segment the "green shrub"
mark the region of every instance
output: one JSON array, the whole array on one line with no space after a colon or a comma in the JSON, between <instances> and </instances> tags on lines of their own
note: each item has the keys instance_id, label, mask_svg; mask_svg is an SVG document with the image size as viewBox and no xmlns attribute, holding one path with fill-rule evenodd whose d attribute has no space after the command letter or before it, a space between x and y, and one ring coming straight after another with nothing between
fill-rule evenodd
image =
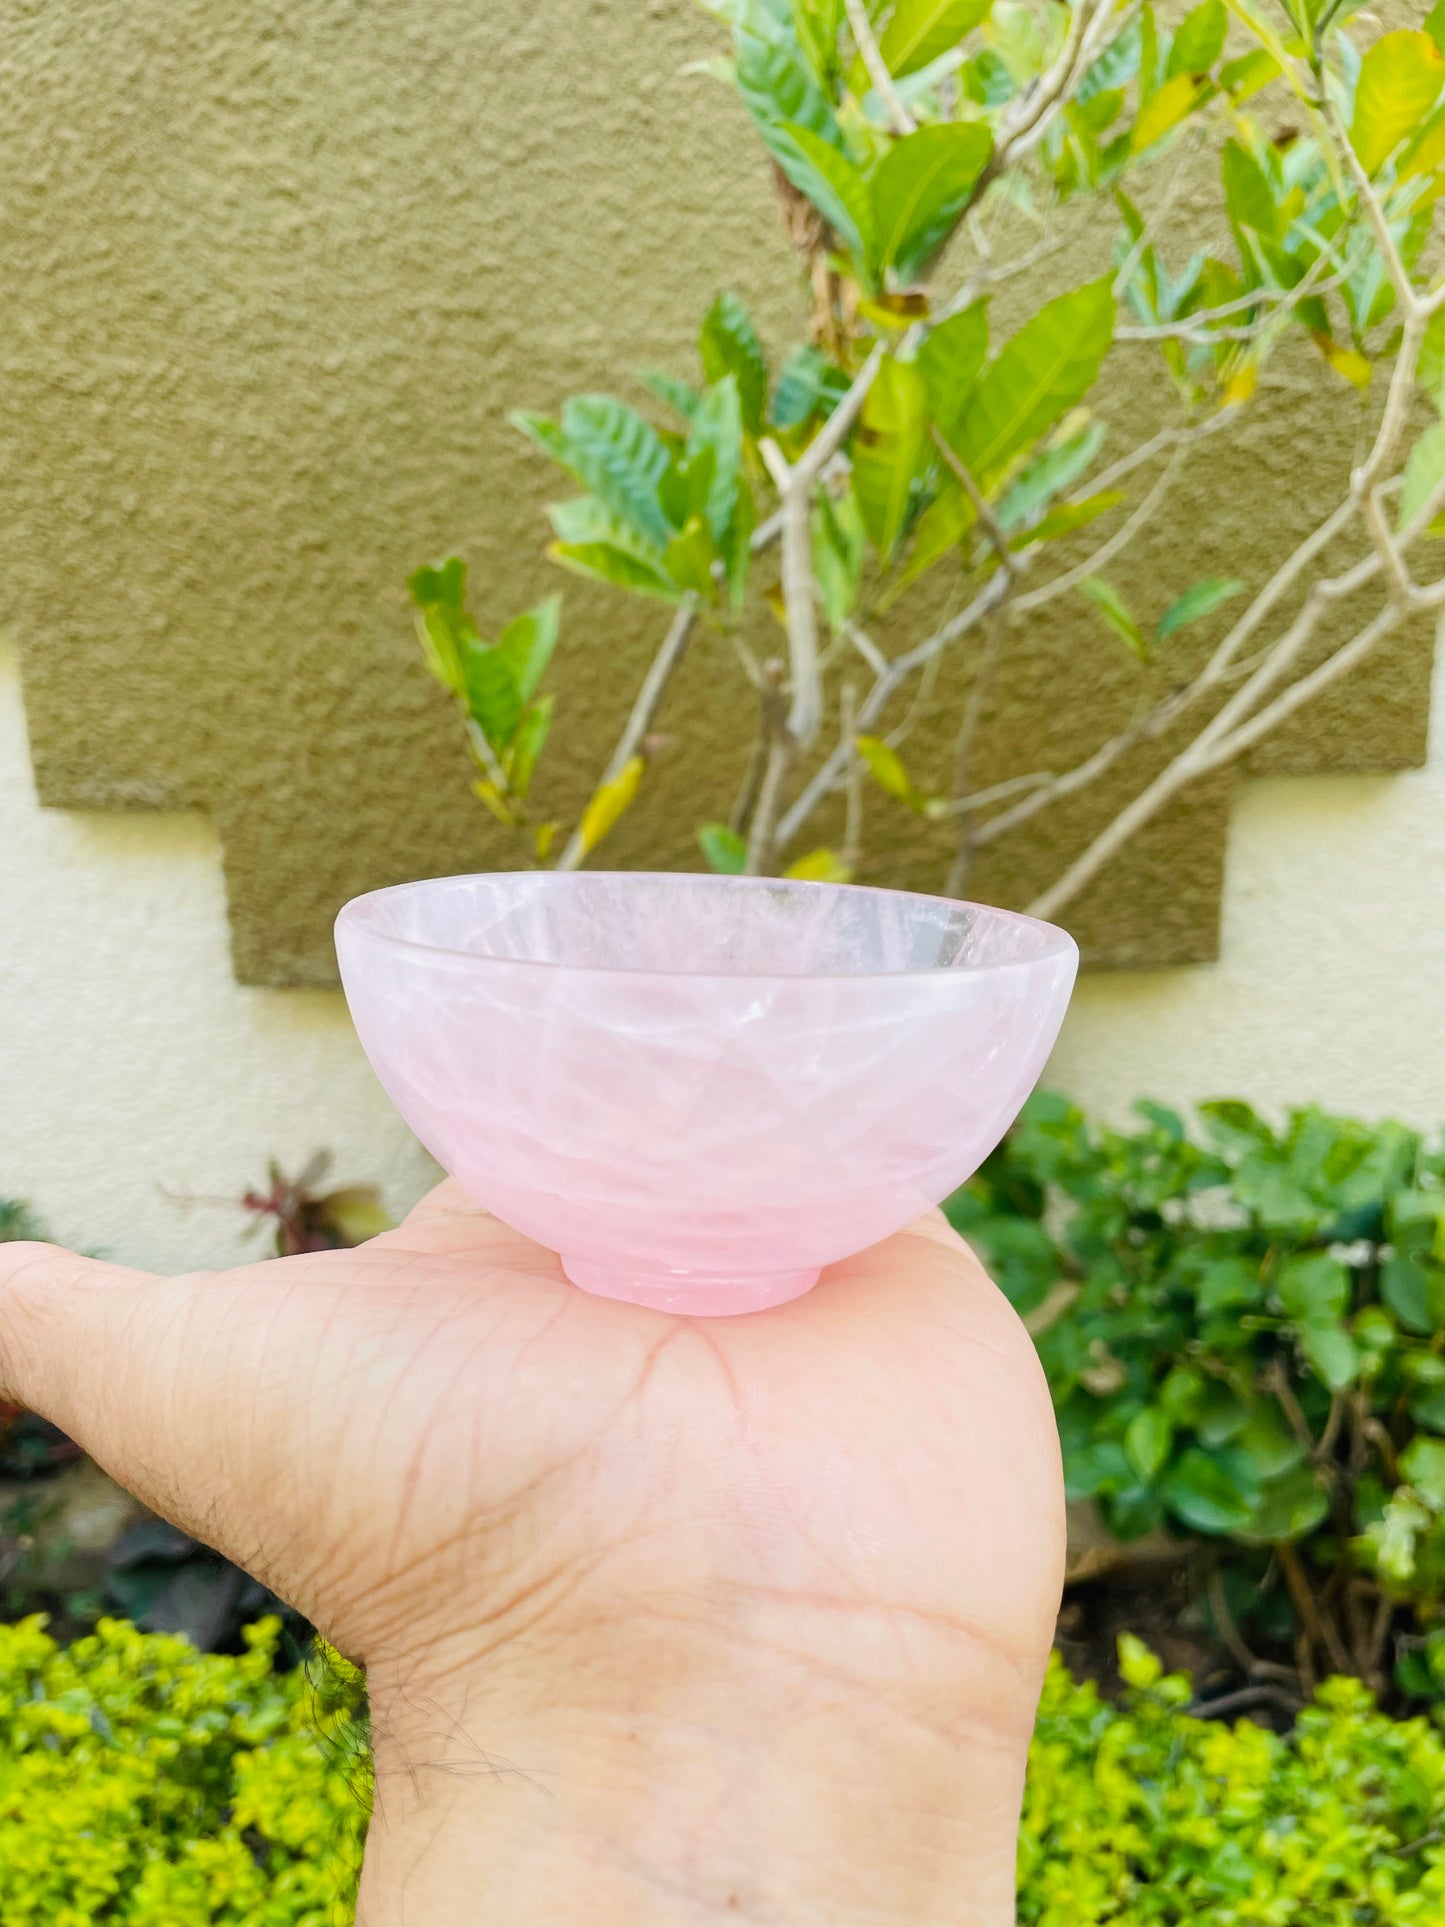
<instances>
[{"instance_id":1,"label":"green shrub","mask_svg":"<svg viewBox=\"0 0 1445 1927\"><path fill-rule=\"evenodd\" d=\"M1020 1921L1032 1927L1093 1927L1093 1923L1191 1923L1191 1927L1394 1927L1445 1920L1445 1743L1427 1720L1393 1721L1378 1712L1365 1688L1353 1680L1331 1680L1286 1739L1242 1720L1233 1729L1184 1715L1191 1688L1184 1676L1162 1677L1159 1663L1137 1641L1123 1641L1120 1664L1130 1688L1117 1706L1104 1701L1092 1684L1076 1684L1056 1660L1046 1685L1032 1755L1020 1842Z\"/></svg>"},{"instance_id":2,"label":"green shrub","mask_svg":"<svg viewBox=\"0 0 1445 1927\"><path fill-rule=\"evenodd\" d=\"M1012 1137L948 1209L953 1222L984 1250L1006 1291L1025 1313L1068 1298L1037 1339L1057 1407L1071 1496L1096 1499L1108 1525L1124 1538L1164 1525L1254 1551L1303 1622L1307 1664L1377 1679L1402 1621L1400 1681L1412 1693L1445 1686L1445 1148L1391 1122L1373 1128L1304 1108L1277 1131L1239 1101L1200 1106L1201 1143L1171 1111L1143 1103L1140 1130L1096 1130L1062 1097L1032 1099ZM1261 1604L1235 1588L1247 1611Z\"/></svg>"},{"instance_id":3,"label":"green shrub","mask_svg":"<svg viewBox=\"0 0 1445 1927\"><path fill-rule=\"evenodd\" d=\"M365 1824L367 1785L357 1675L332 1664L318 1682L273 1672L274 1627L256 1628L244 1657L201 1656L183 1641L112 1621L64 1651L33 1621L0 1629L0 1919L6 1927L349 1927ZM1331 1681L1288 1739L1242 1722L1234 1729L1186 1716L1188 1680L1168 1677L1139 1643L1125 1640L1120 1663L1129 1688L1116 1706L1054 1662L1043 1696L1020 1837L1021 1921L1043 1927L1186 1922L1205 1927L1309 1921L1312 1927L1381 1927L1445 1919L1445 1741L1427 1721L1391 1722L1356 1681Z\"/></svg>"},{"instance_id":4,"label":"green shrub","mask_svg":"<svg viewBox=\"0 0 1445 1927\"><path fill-rule=\"evenodd\" d=\"M124 1622L103 1620L94 1635L60 1649L35 1619L0 1628L0 1921L9 1927L334 1927L349 1923L365 1822L366 1773L351 1679L344 1668L330 1668L321 1680L274 1671L275 1622L252 1629L242 1657L203 1656L181 1638L142 1634Z\"/></svg>"}]
</instances>

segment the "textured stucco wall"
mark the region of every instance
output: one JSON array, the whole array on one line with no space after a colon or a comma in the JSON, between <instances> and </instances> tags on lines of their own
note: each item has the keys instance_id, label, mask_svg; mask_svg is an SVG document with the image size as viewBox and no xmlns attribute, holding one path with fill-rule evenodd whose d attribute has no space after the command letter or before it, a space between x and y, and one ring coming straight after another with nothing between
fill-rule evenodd
<instances>
[{"instance_id":1,"label":"textured stucco wall","mask_svg":"<svg viewBox=\"0 0 1445 1927\"><path fill-rule=\"evenodd\" d=\"M330 917L348 894L401 876L493 866L504 849L473 799L453 719L417 664L401 584L414 562L453 545L470 555L484 619L496 620L555 583L539 552L548 473L504 424L508 407L543 405L651 362L684 368L699 315L719 285L737 286L780 349L796 331L795 289L754 140L723 89L680 70L718 37L694 0L488 0L260 0L228 11L199 0L9 0L0 45L6 115L0 219L0 588L21 642L35 772L45 802L73 809L200 808L220 832L237 975L248 983L331 983ZM1183 484L1172 513L1115 578L1153 613L1193 575L1222 570L1259 578L1347 474L1358 424L1349 395L1309 352L1282 364L1270 399ZM1091 957L1116 964L1180 962L1213 954L1230 780L1197 789L1145 833L1069 917ZM979 776L1066 766L1133 712L1139 676L1087 609L1074 603L1023 634L1000 678L980 753ZM662 719L674 742L612 849L619 862L696 863L692 827L734 788L746 704L716 642L697 649ZM552 795L574 808L612 738L659 621L619 596L570 591ZM1267 748L1259 768L1398 769L1422 756L1429 639L1415 632ZM1024 900L1149 772L1138 762L979 865L972 887L1007 903ZM869 830L873 874L936 887L939 848L901 855L910 820L882 810ZM948 724L939 706L910 751L921 769L946 769ZM1133 350L1112 378L1140 422L1151 390Z\"/></svg>"},{"instance_id":2,"label":"textured stucco wall","mask_svg":"<svg viewBox=\"0 0 1445 1927\"><path fill-rule=\"evenodd\" d=\"M364 1064L338 993L240 988L228 969L225 908L215 832L199 815L93 815L40 809L29 773L13 654L0 643L0 1191L31 1196L62 1239L166 1270L237 1260L258 1249L235 1210L176 1198L228 1199L258 1179L272 1150L294 1169L318 1146L334 1148L339 1178L380 1178L395 1209L422 1190L430 1169ZM1274 1108L1311 1098L1367 1115L1395 1114L1435 1126L1445 1109L1445 700L1440 701L1430 766L1400 777L1272 779L1247 787L1234 810L1226 875L1221 962L1204 968L1088 978L1081 985L1049 1078L1116 1117L1142 1092L1179 1103L1229 1092Z\"/></svg>"}]
</instances>

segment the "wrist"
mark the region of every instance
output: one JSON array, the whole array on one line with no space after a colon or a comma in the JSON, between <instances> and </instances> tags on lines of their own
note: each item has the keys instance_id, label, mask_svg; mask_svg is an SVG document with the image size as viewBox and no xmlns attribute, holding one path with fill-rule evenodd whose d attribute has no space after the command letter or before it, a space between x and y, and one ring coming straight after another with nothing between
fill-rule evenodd
<instances>
[{"instance_id":1,"label":"wrist","mask_svg":"<svg viewBox=\"0 0 1445 1927\"><path fill-rule=\"evenodd\" d=\"M445 1694L376 1682L377 1815L367 1853L361 1922L371 1927L424 1918L430 1927L685 1927L728 1922L824 1927L1009 1927L1013 1913L1017 1818L1037 1680L1031 1669L962 1694L946 1672L924 1697L900 1688L898 1679L861 1684L810 1657L763 1664L720 1652L718 1668L677 1677L660 1648L651 1667L558 1669L542 1693L523 1688L498 1658L471 1677L450 1676Z\"/></svg>"}]
</instances>

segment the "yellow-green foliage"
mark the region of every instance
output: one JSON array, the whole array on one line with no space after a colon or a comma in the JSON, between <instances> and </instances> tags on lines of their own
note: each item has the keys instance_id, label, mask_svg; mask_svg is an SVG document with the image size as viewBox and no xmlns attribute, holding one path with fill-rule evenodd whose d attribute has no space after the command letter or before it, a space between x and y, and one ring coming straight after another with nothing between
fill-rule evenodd
<instances>
[{"instance_id":1,"label":"yellow-green foliage","mask_svg":"<svg viewBox=\"0 0 1445 1927\"><path fill-rule=\"evenodd\" d=\"M1020 1846L1021 1922L1033 1927L1155 1926L1230 1927L1432 1927L1445 1920L1445 1747L1439 1729L1423 1718L1397 1722L1378 1713L1364 1687L1350 1679L1329 1681L1288 1740L1242 1720L1232 1727L1183 1715L1192 1690L1184 1676L1163 1677L1158 1661L1136 1641L1124 1641L1120 1659L1131 1690L1117 1707L1102 1700L1092 1685L1074 1683L1056 1660L1046 1686L1033 1749Z\"/></svg>"},{"instance_id":2,"label":"yellow-green foliage","mask_svg":"<svg viewBox=\"0 0 1445 1927\"><path fill-rule=\"evenodd\" d=\"M253 1629L241 1658L202 1655L180 1638L142 1634L125 1622L103 1621L94 1635L60 1649L35 1619L0 1628L0 1922L9 1927L347 1927L365 1824L366 1778L355 1713L343 1676L274 1671L275 1622Z\"/></svg>"},{"instance_id":3,"label":"yellow-green foliage","mask_svg":"<svg viewBox=\"0 0 1445 1927\"><path fill-rule=\"evenodd\" d=\"M335 1663L321 1677L273 1672L274 1626L257 1629L243 1658L200 1656L181 1639L144 1635L117 1621L62 1651L35 1620L0 1629L0 1922L5 1927L349 1927L368 1801L358 1682ZM1445 1739L1426 1719L1398 1723L1380 1715L1358 1683L1331 1681L1288 1740L1242 1721L1233 1728L1185 1716L1190 1687L1129 1640L1121 1657L1130 1692L1115 1706L1055 1663L1046 1686L1032 1760L1020 1845L1020 1921L1030 1927L1431 1927L1445 1919Z\"/></svg>"}]
</instances>

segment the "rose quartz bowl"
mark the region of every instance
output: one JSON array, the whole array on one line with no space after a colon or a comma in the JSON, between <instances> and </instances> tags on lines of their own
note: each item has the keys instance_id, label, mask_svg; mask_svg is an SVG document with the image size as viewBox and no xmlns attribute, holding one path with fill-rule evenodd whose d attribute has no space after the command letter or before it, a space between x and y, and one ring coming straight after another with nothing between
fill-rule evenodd
<instances>
[{"instance_id":1,"label":"rose quartz bowl","mask_svg":"<svg viewBox=\"0 0 1445 1927\"><path fill-rule=\"evenodd\" d=\"M426 1147L483 1207L560 1256L567 1276L586 1291L681 1313L713 1315L758 1311L807 1292L823 1266L857 1253L912 1221L967 1179L1005 1132L1040 1073L1064 1017L1078 963L1075 942L1058 928L999 910L914 894L804 882L689 875L510 873L422 881L360 896L340 912L335 938L346 995L364 1049L391 1098Z\"/></svg>"}]
</instances>

